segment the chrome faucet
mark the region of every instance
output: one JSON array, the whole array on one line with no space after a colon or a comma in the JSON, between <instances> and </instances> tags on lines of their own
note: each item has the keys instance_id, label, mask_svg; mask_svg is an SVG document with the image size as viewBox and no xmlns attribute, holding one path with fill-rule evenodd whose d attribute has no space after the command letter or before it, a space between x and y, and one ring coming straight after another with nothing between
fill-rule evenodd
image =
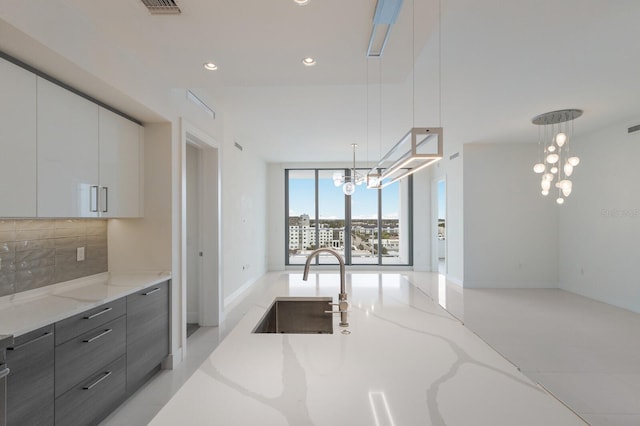
<instances>
[{"instance_id":1,"label":"chrome faucet","mask_svg":"<svg viewBox=\"0 0 640 426\"><path fill-rule=\"evenodd\" d=\"M306 260L303 277L303 281L307 281L311 262L318 254L323 252L330 253L338 259L340 266L340 283L339 304L331 304L334 306L338 306L338 311L325 311L328 313L340 313L340 321L339 325L342 327L346 327L349 325L347 321L347 312L349 305L347 299L347 295L345 285L345 266L344 261L341 255L333 249L325 248L319 248L310 253Z\"/></svg>"}]
</instances>

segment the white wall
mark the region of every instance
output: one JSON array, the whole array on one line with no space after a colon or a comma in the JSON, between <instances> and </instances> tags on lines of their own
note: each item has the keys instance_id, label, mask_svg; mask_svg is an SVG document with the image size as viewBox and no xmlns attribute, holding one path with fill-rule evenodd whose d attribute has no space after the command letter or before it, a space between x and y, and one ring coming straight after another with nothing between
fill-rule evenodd
<instances>
[{"instance_id":1,"label":"white wall","mask_svg":"<svg viewBox=\"0 0 640 426\"><path fill-rule=\"evenodd\" d=\"M432 219L431 210L431 198L432 194L430 181L431 175L428 168L414 174L413 187L413 240L414 250L413 255L414 267L414 271L432 271L431 250L431 223Z\"/></svg>"},{"instance_id":2,"label":"white wall","mask_svg":"<svg viewBox=\"0 0 640 426\"><path fill-rule=\"evenodd\" d=\"M285 248L286 234L288 230L285 223L285 180L284 175L285 165L278 163L270 163L268 166L268 175L267 179L269 195L268 208L268 244L267 248L268 266L268 271L281 271L285 269Z\"/></svg>"},{"instance_id":3,"label":"white wall","mask_svg":"<svg viewBox=\"0 0 640 426\"><path fill-rule=\"evenodd\" d=\"M266 272L267 256L267 209L267 166L264 160L253 153L247 144L242 152L234 146L234 130L229 121L225 120L222 171L222 229L223 295L225 309L262 275ZM242 141L237 142L242 145Z\"/></svg>"},{"instance_id":4,"label":"white wall","mask_svg":"<svg viewBox=\"0 0 640 426\"><path fill-rule=\"evenodd\" d=\"M545 198L540 194L539 175L533 174L532 167L537 157L537 144L468 144L464 146L464 288L550 288L557 287L558 278L557 267L557 212L558 206L551 196Z\"/></svg>"},{"instance_id":5,"label":"white wall","mask_svg":"<svg viewBox=\"0 0 640 426\"><path fill-rule=\"evenodd\" d=\"M640 225L640 168L637 163L640 156L640 134L628 135L627 128L640 123L640 118L612 125L590 135L577 137L571 144L572 153L578 155L581 161L572 174L573 190L559 212L559 268L560 288L598 300L635 311L640 313L640 280L638 273Z\"/></svg>"}]
</instances>

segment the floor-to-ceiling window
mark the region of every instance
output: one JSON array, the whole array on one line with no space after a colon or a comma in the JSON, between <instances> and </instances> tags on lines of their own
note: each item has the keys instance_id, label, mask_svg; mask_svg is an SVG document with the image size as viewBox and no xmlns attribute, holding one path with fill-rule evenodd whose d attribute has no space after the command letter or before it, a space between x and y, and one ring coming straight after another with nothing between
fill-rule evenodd
<instances>
[{"instance_id":1,"label":"floor-to-ceiling window","mask_svg":"<svg viewBox=\"0 0 640 426\"><path fill-rule=\"evenodd\" d=\"M396 182L382 189L367 189L365 185L359 185L351 196L344 195L341 187L334 184L333 177L334 173L349 174L351 170L321 169L289 169L285 171L286 199L286 217L287 229L286 248L287 252L286 261L287 265L303 264L311 250L324 247L332 248L343 256L347 264L360 265L412 265L412 256L411 229L412 225L411 208L411 177ZM315 263L322 264L337 263L335 257L328 255L320 255Z\"/></svg>"}]
</instances>

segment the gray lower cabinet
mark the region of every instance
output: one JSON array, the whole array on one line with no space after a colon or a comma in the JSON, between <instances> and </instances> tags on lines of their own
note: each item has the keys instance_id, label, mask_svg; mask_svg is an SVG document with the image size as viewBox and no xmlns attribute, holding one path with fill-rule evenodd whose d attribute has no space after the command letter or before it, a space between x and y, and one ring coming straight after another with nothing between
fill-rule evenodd
<instances>
[{"instance_id":1,"label":"gray lower cabinet","mask_svg":"<svg viewBox=\"0 0 640 426\"><path fill-rule=\"evenodd\" d=\"M7 349L7 361L10 371L7 381L7 426L40 425L82 426L96 425L124 400L159 370L169 351L169 280L130 295L113 301L15 338L13 345Z\"/></svg>"},{"instance_id":2,"label":"gray lower cabinet","mask_svg":"<svg viewBox=\"0 0 640 426\"><path fill-rule=\"evenodd\" d=\"M166 358L169 352L169 280L131 295L127 296L127 393L131 394L143 384L151 376L160 369L162 361Z\"/></svg>"},{"instance_id":3,"label":"gray lower cabinet","mask_svg":"<svg viewBox=\"0 0 640 426\"><path fill-rule=\"evenodd\" d=\"M56 347L55 354L56 363L55 374L55 393L57 398L79 383L84 381L99 370L119 357L125 355L126 347L126 315L80 335Z\"/></svg>"},{"instance_id":4,"label":"gray lower cabinet","mask_svg":"<svg viewBox=\"0 0 640 426\"><path fill-rule=\"evenodd\" d=\"M7 349L7 365L10 365L10 373L7 379L7 426L16 426L31 425L35 426L54 425L54 325L50 325L18 337L14 340L14 344Z\"/></svg>"},{"instance_id":5,"label":"gray lower cabinet","mask_svg":"<svg viewBox=\"0 0 640 426\"><path fill-rule=\"evenodd\" d=\"M55 421L57 425L71 426L80 425L92 425L96 424L105 417L122 401L126 387L126 367L125 356L123 355L113 362L105 366L79 383L75 385L63 395L56 399Z\"/></svg>"}]
</instances>

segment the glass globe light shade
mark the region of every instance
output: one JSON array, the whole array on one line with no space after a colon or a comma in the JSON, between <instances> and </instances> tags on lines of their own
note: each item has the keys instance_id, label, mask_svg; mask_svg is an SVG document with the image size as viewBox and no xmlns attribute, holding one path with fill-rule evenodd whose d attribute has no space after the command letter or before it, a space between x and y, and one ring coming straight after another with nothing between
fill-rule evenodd
<instances>
[{"instance_id":1,"label":"glass globe light shade","mask_svg":"<svg viewBox=\"0 0 640 426\"><path fill-rule=\"evenodd\" d=\"M547 190L542 190L542 192L541 192L543 196L547 196L549 193L549 191Z\"/></svg>"},{"instance_id":2,"label":"glass globe light shade","mask_svg":"<svg viewBox=\"0 0 640 426\"><path fill-rule=\"evenodd\" d=\"M561 184L560 182L556 182L554 186L559 189L561 189Z\"/></svg>"},{"instance_id":3,"label":"glass globe light shade","mask_svg":"<svg viewBox=\"0 0 640 426\"><path fill-rule=\"evenodd\" d=\"M569 164L575 167L576 166L579 164L580 160L579 158L574 156L575 157L569 157L567 161Z\"/></svg>"},{"instance_id":4,"label":"glass globe light shade","mask_svg":"<svg viewBox=\"0 0 640 426\"><path fill-rule=\"evenodd\" d=\"M535 173L543 173L545 169L545 167L543 163L539 163L535 164L533 169Z\"/></svg>"},{"instance_id":5,"label":"glass globe light shade","mask_svg":"<svg viewBox=\"0 0 640 426\"><path fill-rule=\"evenodd\" d=\"M572 188L570 187L566 189L564 188L562 188L562 192L565 197L567 197L571 194Z\"/></svg>"},{"instance_id":6,"label":"glass globe light shade","mask_svg":"<svg viewBox=\"0 0 640 426\"><path fill-rule=\"evenodd\" d=\"M556 151L556 147L554 145L550 145L547 149L549 153L550 152L552 153Z\"/></svg>"},{"instance_id":7,"label":"glass globe light shade","mask_svg":"<svg viewBox=\"0 0 640 426\"><path fill-rule=\"evenodd\" d=\"M557 143L558 147L562 147L565 143L567 139L566 133L560 132L556 135L555 139L556 143Z\"/></svg>"},{"instance_id":8,"label":"glass globe light shade","mask_svg":"<svg viewBox=\"0 0 640 426\"><path fill-rule=\"evenodd\" d=\"M558 162L559 158L558 154L552 153L553 154L549 154L546 158L547 163L552 164L554 164Z\"/></svg>"},{"instance_id":9,"label":"glass globe light shade","mask_svg":"<svg viewBox=\"0 0 640 426\"><path fill-rule=\"evenodd\" d=\"M558 172L558 168L554 166L554 167L551 168L550 171L552 174L556 174Z\"/></svg>"},{"instance_id":10,"label":"glass globe light shade","mask_svg":"<svg viewBox=\"0 0 640 426\"><path fill-rule=\"evenodd\" d=\"M573 170L573 166L569 163L567 161L564 166L564 174L568 177L572 175Z\"/></svg>"},{"instance_id":11,"label":"glass globe light shade","mask_svg":"<svg viewBox=\"0 0 640 426\"><path fill-rule=\"evenodd\" d=\"M343 186L343 190L344 194L349 196L353 194L355 191L355 185L351 182L346 182Z\"/></svg>"},{"instance_id":12,"label":"glass globe light shade","mask_svg":"<svg viewBox=\"0 0 640 426\"><path fill-rule=\"evenodd\" d=\"M561 189L571 189L572 187L572 182L569 180L566 179L559 182L559 184Z\"/></svg>"},{"instance_id":13,"label":"glass globe light shade","mask_svg":"<svg viewBox=\"0 0 640 426\"><path fill-rule=\"evenodd\" d=\"M542 180L541 183L541 187L543 191L547 191L549 190L551 186L551 182L547 180Z\"/></svg>"},{"instance_id":14,"label":"glass globe light shade","mask_svg":"<svg viewBox=\"0 0 640 426\"><path fill-rule=\"evenodd\" d=\"M557 198L556 202L561 205L562 204L564 203L564 198L560 197L558 198Z\"/></svg>"},{"instance_id":15,"label":"glass globe light shade","mask_svg":"<svg viewBox=\"0 0 640 426\"><path fill-rule=\"evenodd\" d=\"M340 186L342 182L340 181L342 180L335 180L333 181L335 186L338 187Z\"/></svg>"},{"instance_id":16,"label":"glass globe light shade","mask_svg":"<svg viewBox=\"0 0 640 426\"><path fill-rule=\"evenodd\" d=\"M545 173L543 176L543 180L551 181L555 178L554 177L552 173Z\"/></svg>"}]
</instances>

